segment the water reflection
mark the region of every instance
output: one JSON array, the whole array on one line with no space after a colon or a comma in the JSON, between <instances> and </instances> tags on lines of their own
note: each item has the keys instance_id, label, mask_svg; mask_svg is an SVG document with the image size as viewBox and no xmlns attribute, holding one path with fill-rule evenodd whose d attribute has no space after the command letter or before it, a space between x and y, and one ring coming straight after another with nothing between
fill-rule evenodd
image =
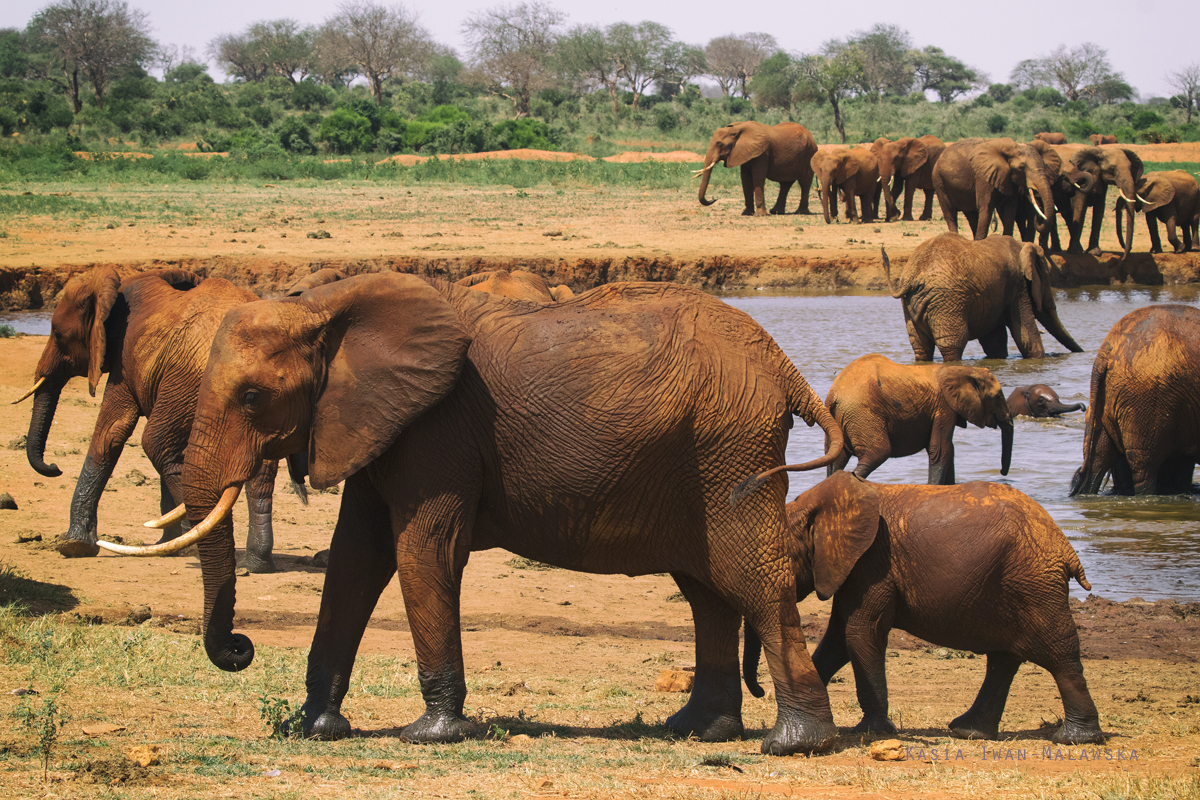
<instances>
[{"instance_id":1,"label":"water reflection","mask_svg":"<svg viewBox=\"0 0 1200 800\"><path fill-rule=\"evenodd\" d=\"M24 311L22 312L0 312L0 326L9 326L16 332L32 335L50 335L50 323L52 312L48 311Z\"/></svg>"},{"instance_id":2,"label":"water reflection","mask_svg":"<svg viewBox=\"0 0 1200 800\"><path fill-rule=\"evenodd\" d=\"M990 480L1008 484L1030 495L1045 507L1077 549L1095 593L1118 601L1131 597L1200 601L1200 497L1068 499L1070 479L1082 460L1083 412L1074 412L1052 422L1021 417L1015 421L1012 468L1008 477L1000 477L1000 433L972 427L954 432L957 480ZM898 301L887 295L861 293L827 296L751 292L724 298L752 315L774 337L823 399L837 373L851 360L873 351L901 363L914 363ZM978 343L970 343L965 353L966 363L991 368L1007 392L1020 385L1044 383L1056 388L1063 402L1088 401L1091 369L1095 354L1109 330L1126 313L1151 304L1199 302L1200 286L1123 288L1095 287L1059 291L1055 297L1061 321L1086 352L1072 354L1044 332L1045 359L1020 359L1011 340L1009 360L986 360ZM924 453L887 462L872 474L872 481L925 483L928 460ZM821 431L797 425L789 440L788 459L796 463L824 449ZM816 484L825 474L791 475L791 496ZM1087 594L1072 583L1076 597Z\"/></svg>"}]
</instances>

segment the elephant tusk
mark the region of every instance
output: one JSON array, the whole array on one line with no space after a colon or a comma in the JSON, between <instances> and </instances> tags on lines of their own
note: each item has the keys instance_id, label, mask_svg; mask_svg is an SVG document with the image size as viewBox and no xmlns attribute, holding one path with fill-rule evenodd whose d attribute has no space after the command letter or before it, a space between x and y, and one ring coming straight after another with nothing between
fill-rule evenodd
<instances>
[{"instance_id":1,"label":"elephant tusk","mask_svg":"<svg viewBox=\"0 0 1200 800\"><path fill-rule=\"evenodd\" d=\"M704 168L692 171L692 177L696 178L712 170L716 163L715 161L711 164L707 164Z\"/></svg>"},{"instance_id":2,"label":"elephant tusk","mask_svg":"<svg viewBox=\"0 0 1200 800\"><path fill-rule=\"evenodd\" d=\"M1147 200L1139 195L1135 193L1135 197L1141 202L1146 205L1150 205L1150 201Z\"/></svg>"},{"instance_id":3,"label":"elephant tusk","mask_svg":"<svg viewBox=\"0 0 1200 800\"><path fill-rule=\"evenodd\" d=\"M1134 204L1134 201L1124 195L1123 191L1118 189L1120 195L1122 199L1126 202L1130 204Z\"/></svg>"},{"instance_id":4,"label":"elephant tusk","mask_svg":"<svg viewBox=\"0 0 1200 800\"><path fill-rule=\"evenodd\" d=\"M1077 182L1072 184L1076 188L1082 191L1086 191L1086 187Z\"/></svg>"},{"instance_id":5,"label":"elephant tusk","mask_svg":"<svg viewBox=\"0 0 1200 800\"><path fill-rule=\"evenodd\" d=\"M35 393L43 384L46 380L46 375L37 380L30 390L16 400L12 401L12 404L18 404L20 403Z\"/></svg>"},{"instance_id":6,"label":"elephant tusk","mask_svg":"<svg viewBox=\"0 0 1200 800\"><path fill-rule=\"evenodd\" d=\"M1043 220L1047 220L1045 213L1041 209L1032 189L1031 187L1028 191L1034 210Z\"/></svg>"},{"instance_id":7,"label":"elephant tusk","mask_svg":"<svg viewBox=\"0 0 1200 800\"><path fill-rule=\"evenodd\" d=\"M181 503L174 509L158 519L143 523L145 528L162 529L183 519L186 515L186 505Z\"/></svg>"},{"instance_id":8,"label":"elephant tusk","mask_svg":"<svg viewBox=\"0 0 1200 800\"><path fill-rule=\"evenodd\" d=\"M170 541L142 547L127 546L98 540L97 545L112 552L123 555L146 556L158 556L174 554L203 539L228 516L242 489L241 483L226 488L216 505L205 519L187 533Z\"/></svg>"}]
</instances>

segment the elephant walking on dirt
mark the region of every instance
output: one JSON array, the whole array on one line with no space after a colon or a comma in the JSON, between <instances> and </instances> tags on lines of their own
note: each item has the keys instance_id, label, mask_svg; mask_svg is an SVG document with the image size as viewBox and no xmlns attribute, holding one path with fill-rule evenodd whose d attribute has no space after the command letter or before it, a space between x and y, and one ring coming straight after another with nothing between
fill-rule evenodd
<instances>
[{"instance_id":1,"label":"elephant walking on dirt","mask_svg":"<svg viewBox=\"0 0 1200 800\"><path fill-rule=\"evenodd\" d=\"M690 701L666 722L671 731L708 740L738 738L743 732L737 651L740 619L750 619L763 639L775 686L779 718L761 748L776 755L823 749L836 735L827 695L805 649L784 527L785 469L820 469L838 456L842 434L823 404L772 339L749 316L700 291L667 284L608 284L558 304L535 305L407 275L377 274L348 279L288 299L255 303L229 311L213 345L184 467L184 494L200 552L205 587L204 640L209 659L221 669L240 671L254 658L250 640L232 632L235 578L228 507L262 460L307 451L312 485L321 489L346 480L309 664L302 720L305 736L336 739L351 733L341 710L361 637L380 593L398 573L414 643L425 712L401 734L406 740L447 742L469 735L459 610L462 573L471 550L498 547L567 569L601 573L670 573L692 606L696 629L696 680ZM827 455L802 465L782 466L793 413L821 426L833 443Z\"/></svg>"},{"instance_id":2,"label":"elephant walking on dirt","mask_svg":"<svg viewBox=\"0 0 1200 800\"><path fill-rule=\"evenodd\" d=\"M934 364L900 365L879 354L869 354L850 363L835 377L825 402L846 439L841 456L828 466L829 474L845 468L852 454L859 459L853 474L864 479L889 458L907 456L925 450L929 458L928 483L948 486L955 483L953 433L956 426L965 428L968 422L978 427L1000 428L1002 444L1001 475L1008 474L1013 442L1013 426L1001 385L987 368Z\"/></svg>"},{"instance_id":3,"label":"elephant walking on dirt","mask_svg":"<svg viewBox=\"0 0 1200 800\"><path fill-rule=\"evenodd\" d=\"M1151 243L1150 253L1163 253L1157 223L1162 222L1166 230L1167 239L1176 253L1186 252L1200 246L1200 190L1196 178L1183 169L1145 173L1137 184L1138 191L1134 204L1134 210L1144 212ZM1128 205L1123 198L1117 198L1115 210L1118 238L1123 248L1130 249L1133 243L1124 241L1121 232L1120 221ZM1182 229L1183 236L1182 243L1177 234L1177 227Z\"/></svg>"},{"instance_id":4,"label":"elephant walking on dirt","mask_svg":"<svg viewBox=\"0 0 1200 800\"><path fill-rule=\"evenodd\" d=\"M72 278L65 287L51 320L51 335L36 369L33 408L27 440L27 459L38 473L51 477L61 474L56 465L44 463L43 454L61 390L71 377L86 376L93 396L104 372L109 374L94 432L72 499L69 530L58 540L58 551L68 558L97 555L97 511L100 498L140 417L147 417L141 447L161 477L161 508L164 514L183 500L180 478L201 379L213 337L227 309L259 298L221 279L202 279L184 270L162 270L136 274L123 280L112 267L99 267ZM268 461L248 485L250 520L243 566L253 572L273 572L271 511L277 461ZM183 529L177 519L168 521L162 541L178 538Z\"/></svg>"},{"instance_id":5,"label":"elephant walking on dirt","mask_svg":"<svg viewBox=\"0 0 1200 800\"><path fill-rule=\"evenodd\" d=\"M780 183L780 193L770 214L785 214L787 197L792 184L799 182L801 197L797 213L808 214L813 173L810 161L817 148L814 138L804 126L790 122L782 122L774 126L748 121L732 123L715 131L706 152L704 168L695 172L701 179L698 195L701 204L707 206L715 202L706 198L711 171L719 161L729 168L740 167L745 206L742 215L767 215L763 188L767 179Z\"/></svg>"},{"instance_id":6,"label":"elephant walking on dirt","mask_svg":"<svg viewBox=\"0 0 1200 800\"><path fill-rule=\"evenodd\" d=\"M935 346L946 362L961 360L968 341L979 340L987 358L1007 358L1008 335L1010 331L1023 358L1042 358L1045 354L1038 324L1072 352L1083 352L1058 318L1050 276L1050 265L1043 251L1031 242L1023 244L1008 236L992 237L978 242L947 232L922 243L913 252L893 283L887 252L883 252L883 263L893 298L901 299L910 341L917 361L932 361Z\"/></svg>"},{"instance_id":7,"label":"elephant walking on dirt","mask_svg":"<svg viewBox=\"0 0 1200 800\"><path fill-rule=\"evenodd\" d=\"M834 598L828 627L812 657L820 676L827 684L847 662L851 663L862 717L853 733L892 734L897 730L888 716L889 697L885 665L889 630L899 629L937 645L987 655L986 675L970 710L949 723L951 733L958 738L996 740L1012 682L1022 662L1031 661L1051 673L1063 703L1064 721L1051 738L1055 743L1071 745L1104 741L1098 714L1084 678L1078 635L1069 604L1069 581L1091 590L1076 552L1047 512L1027 495L998 483L974 482L952 487L871 484L839 472L788 504L788 527L797 548L797 598L816 591L820 599ZM747 627L744 674L753 692L758 650L752 627Z\"/></svg>"},{"instance_id":8,"label":"elephant walking on dirt","mask_svg":"<svg viewBox=\"0 0 1200 800\"><path fill-rule=\"evenodd\" d=\"M1123 208L1125 220L1124 253L1128 257L1132 243L1133 216L1138 184L1144 173L1144 166L1139 156L1131 149L1120 147L1092 147L1081 148L1071 156L1072 165L1093 177L1089 191L1085 191L1086 205L1093 212L1087 252L1096 255L1100 255L1099 240L1105 211L1108 185L1114 186L1125 201ZM1082 221L1078 233L1072 231L1072 245L1068 252L1079 252L1075 245L1082 233ZM1118 229L1122 225L1118 216Z\"/></svg>"},{"instance_id":9,"label":"elephant walking on dirt","mask_svg":"<svg viewBox=\"0 0 1200 800\"><path fill-rule=\"evenodd\" d=\"M1028 197L1035 210L1037 231L1041 232L1056 212L1048 174L1042 155L1034 146L1001 138L997 139L964 139L947 146L933 169L933 183L948 230L958 234L958 214L963 212L975 239L982 240L988 236L993 213L999 213L1005 235L1012 236L1022 197Z\"/></svg>"},{"instance_id":10,"label":"elephant walking on dirt","mask_svg":"<svg viewBox=\"0 0 1200 800\"><path fill-rule=\"evenodd\" d=\"M918 138L904 137L893 142L883 138L877 139L871 148L878 161L879 177L885 203L885 221L891 221L899 217L902 221L913 221L912 207L915 191L922 190L925 198L920 220L931 220L935 192L932 179L933 169L946 146L938 137L927 135ZM903 215L897 208L896 196L902 189L904 193Z\"/></svg>"},{"instance_id":11,"label":"elephant walking on dirt","mask_svg":"<svg viewBox=\"0 0 1200 800\"><path fill-rule=\"evenodd\" d=\"M1106 475L1111 473L1113 492L1120 495L1185 493L1191 491L1194 468L1200 457L1200 346L1200 310L1186 305L1160 305L1139 309L1124 316L1109 332L1096 355L1091 375L1090 398L1085 423L1083 461L1072 481L1070 495L1099 493Z\"/></svg>"},{"instance_id":12,"label":"elephant walking on dirt","mask_svg":"<svg viewBox=\"0 0 1200 800\"><path fill-rule=\"evenodd\" d=\"M846 218L847 222L866 222L875 220L878 198L880 193L878 164L875 155L866 147L820 150L812 157L811 162L814 174L818 182L825 222L831 224L832 218L837 216L837 198L840 190L845 202ZM856 211L855 201L857 197L861 208L861 217Z\"/></svg>"}]
</instances>

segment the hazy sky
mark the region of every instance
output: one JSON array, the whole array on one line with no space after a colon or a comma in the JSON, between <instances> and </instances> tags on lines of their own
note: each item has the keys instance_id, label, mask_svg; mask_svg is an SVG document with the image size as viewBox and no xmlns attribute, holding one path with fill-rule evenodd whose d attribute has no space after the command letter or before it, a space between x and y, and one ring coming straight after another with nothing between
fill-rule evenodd
<instances>
[{"instance_id":1,"label":"hazy sky","mask_svg":"<svg viewBox=\"0 0 1200 800\"><path fill-rule=\"evenodd\" d=\"M1026 0L984 3L954 3L927 0L923 3L886 3L881 0L847 0L818 4L791 0L721 3L710 0L601 0L589 3L551 2L567 14L568 24L655 21L670 27L680 40L702 45L715 36L761 31L773 34L784 49L801 52L813 51L826 39L843 37L879 22L899 25L911 33L915 47L934 45L986 72L993 82L1006 82L1011 69L1020 60L1049 52L1060 44L1074 46L1090 40L1107 49L1111 63L1143 97L1172 94L1165 75L1200 58L1193 35L1200 29L1200 2L1190 0L1094 0L1070 3ZM195 3L176 0L129 0L130 6L148 11L153 37L163 44L190 45L202 56L208 42L220 34L241 31L254 21L290 17L307 24L318 24L333 14L337 3L311 0L204 0ZM438 0L425 3L407 2L436 40L466 55L460 31L461 22L475 11L510 3L491 0ZM24 27L34 12L49 4L43 0L5 0L0 11L0 27ZM730 9L771 11L771 17L733 19ZM924 8L920 16L898 9ZM985 13L986 9L1000 9L1002 13Z\"/></svg>"}]
</instances>

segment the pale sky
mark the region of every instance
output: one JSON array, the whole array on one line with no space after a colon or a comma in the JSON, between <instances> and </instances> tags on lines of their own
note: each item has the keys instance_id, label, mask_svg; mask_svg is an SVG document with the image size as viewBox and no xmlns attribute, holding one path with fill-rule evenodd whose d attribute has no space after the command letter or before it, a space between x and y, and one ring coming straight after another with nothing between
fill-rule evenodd
<instances>
[{"instance_id":1,"label":"pale sky","mask_svg":"<svg viewBox=\"0 0 1200 800\"><path fill-rule=\"evenodd\" d=\"M717 36L761 31L772 34L786 51L811 52L829 38L841 38L879 23L897 24L911 33L915 47L936 46L989 74L991 82L1005 82L1017 61L1047 53L1062 43L1072 47L1090 40L1107 49L1111 63L1144 98L1173 95L1165 75L1199 59L1200 53L1194 46L1194 33L1200 29L1200 2L1190 0L1101 0L1067 3L1044 0L1010 0L986 3L912 2L903 4L878 0L846 0L817 4L795 0L719 3L714 0L601 0L589 3L567 2L550 3L565 12L569 24L656 21L672 29L677 39L700 45ZM129 0L130 6L148 12L154 38L162 44L189 45L202 57L208 42L220 34L239 32L255 21L291 17L305 24L319 24L334 13L337 3L311 0L205 0L197 3L174 0ZM437 41L452 46L465 61L466 52L459 27L472 12L513 3L488 0L439 0L426 3L406 2ZM0 27L24 27L35 12L49 4L44 0L5 0L0 11ZM759 8L771 17L734 19L730 11ZM919 16L910 12L914 6L925 9Z\"/></svg>"}]
</instances>

